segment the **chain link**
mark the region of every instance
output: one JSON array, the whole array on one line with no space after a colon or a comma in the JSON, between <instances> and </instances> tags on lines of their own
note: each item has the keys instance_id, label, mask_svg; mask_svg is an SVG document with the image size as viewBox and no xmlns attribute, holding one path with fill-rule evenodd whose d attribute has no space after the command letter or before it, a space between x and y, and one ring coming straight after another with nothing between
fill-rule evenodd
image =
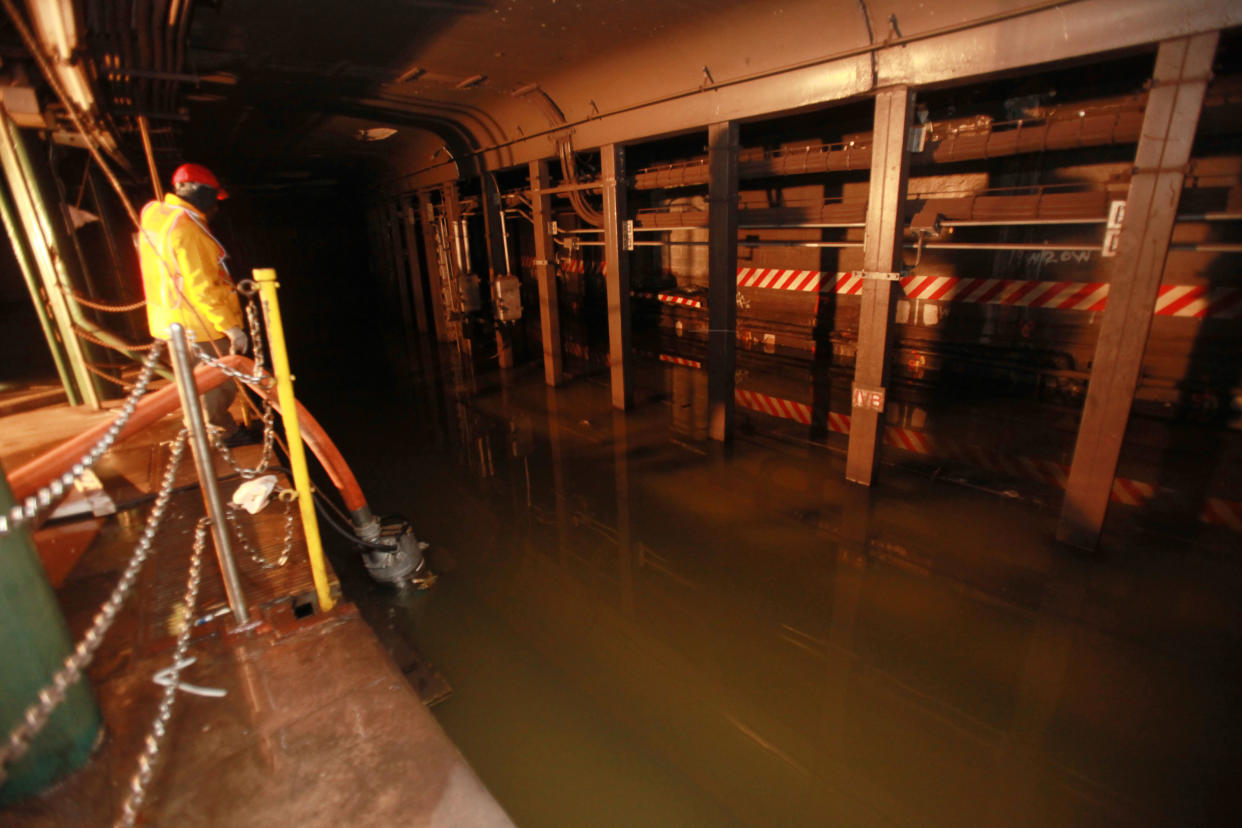
<instances>
[{"instance_id":1,"label":"chain link","mask_svg":"<svg viewBox=\"0 0 1242 828\"><path fill-rule=\"evenodd\" d=\"M283 496L288 492L292 494L291 490L279 490L280 499L286 503L285 522L285 533L280 553L275 561L270 561L254 546L250 543L238 521L237 514L243 509L231 503L226 505L225 517L239 543L247 552L252 560L262 568L271 570L284 567L288 562L293 545L295 509L293 505L294 500Z\"/></svg>"},{"instance_id":2,"label":"chain link","mask_svg":"<svg viewBox=\"0 0 1242 828\"><path fill-rule=\"evenodd\" d=\"M145 299L126 305L117 305L108 303L100 302L84 296L74 291L69 291L75 301L81 305L96 310L108 312L128 312L144 307L147 303Z\"/></svg>"},{"instance_id":3,"label":"chain link","mask_svg":"<svg viewBox=\"0 0 1242 828\"><path fill-rule=\"evenodd\" d=\"M189 433L183 428L173 443L169 459L157 498L148 517L145 528L123 573L109 597L94 617L91 626L51 680L38 694L38 701L27 708L20 722L10 733L6 741L0 748L0 785L7 776L6 767L20 760L28 751L30 742L40 731L91 662L99 646L129 595L140 571L148 557L171 498L175 477L184 453Z\"/></svg>"},{"instance_id":4,"label":"chain link","mask_svg":"<svg viewBox=\"0 0 1242 828\"><path fill-rule=\"evenodd\" d=\"M205 348L191 340L191 349L200 362L217 368L225 375L246 383L263 387L270 384L275 378L266 372L263 351L263 342L256 303L252 301L246 307L253 354L253 373L246 374L223 364L220 360L207 352Z\"/></svg>"},{"instance_id":5,"label":"chain link","mask_svg":"<svg viewBox=\"0 0 1242 828\"><path fill-rule=\"evenodd\" d=\"M144 749L138 758L137 769L130 781L130 792L122 807L122 814L115 825L132 828L145 800L176 700L176 694L180 684L180 676L190 641L202 572L202 561L210 518L204 517L198 520L181 616L182 627L178 635L172 658L172 666L164 672L169 676L153 722L144 743Z\"/></svg>"},{"instance_id":6,"label":"chain link","mask_svg":"<svg viewBox=\"0 0 1242 828\"><path fill-rule=\"evenodd\" d=\"M89 331L75 324L71 324L72 329L78 337L98 346L121 352L129 351L138 352L149 350L158 347L159 340L154 340L150 343L139 345L126 342L118 338L112 342L108 342L96 336Z\"/></svg>"},{"instance_id":7,"label":"chain link","mask_svg":"<svg viewBox=\"0 0 1242 828\"><path fill-rule=\"evenodd\" d=\"M244 479L253 479L266 471L271 462L274 438L275 438L274 411L269 401L264 405L263 418L264 427L263 436L263 450L258 464L252 468L245 468L237 461L231 450L225 443L222 429L216 426L208 426L209 437L216 449L231 467Z\"/></svg>"},{"instance_id":8,"label":"chain link","mask_svg":"<svg viewBox=\"0 0 1242 828\"><path fill-rule=\"evenodd\" d=\"M123 388L131 390L136 386L132 383L117 378L103 370L95 364L87 362L83 364L89 372Z\"/></svg>"},{"instance_id":9,"label":"chain link","mask_svg":"<svg viewBox=\"0 0 1242 828\"><path fill-rule=\"evenodd\" d=\"M56 501L79 478L92 467L111 446L132 415L140 399L145 393L154 371L162 343L157 342L145 360L132 392L127 397L114 420L100 440L67 471L34 494L29 496L20 504L14 505L7 514L0 514L0 535L7 534L18 527L35 519L39 513Z\"/></svg>"}]
</instances>

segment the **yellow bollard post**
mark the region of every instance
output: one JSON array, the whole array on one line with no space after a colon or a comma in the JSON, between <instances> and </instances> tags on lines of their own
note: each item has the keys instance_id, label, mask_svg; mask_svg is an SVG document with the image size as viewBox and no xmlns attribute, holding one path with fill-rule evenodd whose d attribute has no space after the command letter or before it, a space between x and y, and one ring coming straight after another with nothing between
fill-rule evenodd
<instances>
[{"instance_id":1,"label":"yellow bollard post","mask_svg":"<svg viewBox=\"0 0 1242 828\"><path fill-rule=\"evenodd\" d=\"M312 497L311 487L298 418L290 368L277 296L276 271L270 268L253 269L253 276L258 286L261 305L266 324L277 391L284 422L291 464L313 577L321 611L330 610L334 605L329 586L324 561L322 543Z\"/></svg>"}]
</instances>

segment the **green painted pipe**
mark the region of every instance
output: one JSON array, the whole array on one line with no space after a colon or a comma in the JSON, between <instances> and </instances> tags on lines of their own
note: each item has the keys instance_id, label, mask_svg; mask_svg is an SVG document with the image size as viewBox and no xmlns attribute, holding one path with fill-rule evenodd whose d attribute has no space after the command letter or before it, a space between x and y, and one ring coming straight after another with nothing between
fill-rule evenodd
<instances>
[{"instance_id":1,"label":"green painted pipe","mask_svg":"<svg viewBox=\"0 0 1242 828\"><path fill-rule=\"evenodd\" d=\"M54 326L39 290L38 279L25 238L20 229L6 187L0 181L0 212L16 258L29 292L53 361L70 405L80 405L82 401L67 365L67 357L61 343L57 338Z\"/></svg>"},{"instance_id":2,"label":"green painted pipe","mask_svg":"<svg viewBox=\"0 0 1242 828\"><path fill-rule=\"evenodd\" d=\"M0 627L0 663L3 667L3 682L0 691L0 740L6 740L29 706L70 654L73 645L65 622L27 529L19 528L0 538ZM87 685L81 681L73 687L30 746L28 754L6 769L8 774L0 792L0 808L38 792L85 763L97 741L101 726L99 710ZM15 503L6 477L0 473L0 510L7 512Z\"/></svg>"}]
</instances>

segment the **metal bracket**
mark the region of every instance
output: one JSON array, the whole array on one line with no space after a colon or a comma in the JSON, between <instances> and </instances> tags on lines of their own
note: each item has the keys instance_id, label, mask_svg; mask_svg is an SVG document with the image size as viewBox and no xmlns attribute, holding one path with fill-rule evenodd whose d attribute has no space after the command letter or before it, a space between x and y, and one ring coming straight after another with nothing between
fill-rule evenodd
<instances>
[{"instance_id":1,"label":"metal bracket","mask_svg":"<svg viewBox=\"0 0 1242 828\"><path fill-rule=\"evenodd\" d=\"M627 219L624 223L624 249L627 251L632 251L635 249L634 238L634 220Z\"/></svg>"},{"instance_id":2,"label":"metal bracket","mask_svg":"<svg viewBox=\"0 0 1242 828\"><path fill-rule=\"evenodd\" d=\"M907 274L903 271L896 272L862 271L856 271L859 276L864 279L893 282L901 279Z\"/></svg>"}]
</instances>

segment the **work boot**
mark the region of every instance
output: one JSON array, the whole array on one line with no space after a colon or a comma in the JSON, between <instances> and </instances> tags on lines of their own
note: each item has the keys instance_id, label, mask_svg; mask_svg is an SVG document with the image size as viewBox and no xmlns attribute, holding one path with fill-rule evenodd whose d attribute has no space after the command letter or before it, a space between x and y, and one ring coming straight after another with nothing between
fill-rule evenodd
<instances>
[{"instance_id":1,"label":"work boot","mask_svg":"<svg viewBox=\"0 0 1242 828\"><path fill-rule=\"evenodd\" d=\"M247 426L243 426L239 424L235 430L222 438L224 445L230 448L259 444L263 439L263 426L261 422L256 421Z\"/></svg>"}]
</instances>

